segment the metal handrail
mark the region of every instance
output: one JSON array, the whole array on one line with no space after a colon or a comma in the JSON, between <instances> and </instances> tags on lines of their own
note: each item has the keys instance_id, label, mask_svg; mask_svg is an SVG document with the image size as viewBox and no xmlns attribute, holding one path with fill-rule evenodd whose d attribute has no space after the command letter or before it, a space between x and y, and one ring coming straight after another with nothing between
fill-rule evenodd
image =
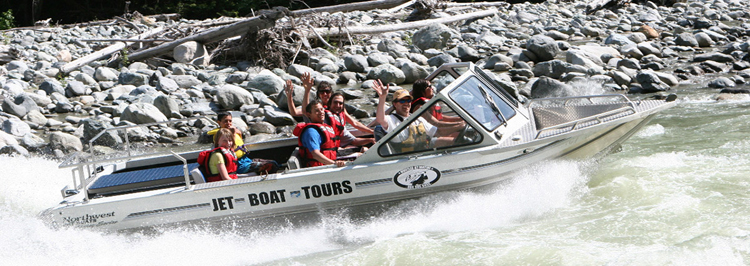
<instances>
[{"instance_id":1,"label":"metal handrail","mask_svg":"<svg viewBox=\"0 0 750 266\"><path fill-rule=\"evenodd\" d=\"M185 180L185 190L189 190L191 187L190 182L189 173L187 165L187 160L183 157L173 151L170 151L170 152L174 157L183 162L183 168Z\"/></svg>"},{"instance_id":2,"label":"metal handrail","mask_svg":"<svg viewBox=\"0 0 750 266\"><path fill-rule=\"evenodd\" d=\"M538 131L534 139L539 139L542 133L546 131L554 130L558 130L562 129L566 127L570 127L570 129L566 131L553 135L557 135L575 130L579 123L595 120L597 121L597 124L601 124L603 117L625 112L626 111L631 111L636 114L635 108L631 106L626 106L628 107L623 107L613 110L601 113L591 118L591 116L572 121L561 124L556 125L552 127L543 129Z\"/></svg>"},{"instance_id":3,"label":"metal handrail","mask_svg":"<svg viewBox=\"0 0 750 266\"><path fill-rule=\"evenodd\" d=\"M607 94L603 95L599 95L579 96L564 97L556 98L547 98L531 99L526 103L528 108L532 108L533 104L546 101L556 101L565 100L563 106L568 105L572 100L581 99L586 99L590 101L588 102L594 103L592 99L597 98L619 98L623 99L623 103L629 104L634 108L635 106L633 102L628 98L624 95L620 94Z\"/></svg>"},{"instance_id":4,"label":"metal handrail","mask_svg":"<svg viewBox=\"0 0 750 266\"><path fill-rule=\"evenodd\" d=\"M126 144L125 149L128 154L127 156L87 162L71 164L72 160L84 152L80 151L72 154L65 158L59 166L59 168L71 167L81 165L115 161L117 160L138 158L157 155L165 155L170 153L156 153L132 156L131 154L129 138L126 135L125 140ZM206 119L218 127L219 125L215 121L204 116L199 117L195 117L151 123L143 124L122 126L104 129L87 142L89 143L88 149L90 150L96 140L107 132L123 130L140 127L144 127L167 124L196 120L204 118Z\"/></svg>"}]
</instances>

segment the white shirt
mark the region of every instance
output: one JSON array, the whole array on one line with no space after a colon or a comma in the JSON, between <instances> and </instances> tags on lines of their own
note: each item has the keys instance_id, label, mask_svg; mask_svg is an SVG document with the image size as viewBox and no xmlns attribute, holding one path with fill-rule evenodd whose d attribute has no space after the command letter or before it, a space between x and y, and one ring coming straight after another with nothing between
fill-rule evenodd
<instances>
[{"instance_id":1,"label":"white shirt","mask_svg":"<svg viewBox=\"0 0 750 266\"><path fill-rule=\"evenodd\" d=\"M398 115L394 113L385 117L385 119L388 125L386 132L390 132L398 126L401 122L397 116ZM438 128L434 126L421 117L411 123L422 123L429 136L432 137L436 134ZM406 139L407 139L409 134L407 130L402 130L399 134L392 139L392 141L397 142L401 142Z\"/></svg>"}]
</instances>

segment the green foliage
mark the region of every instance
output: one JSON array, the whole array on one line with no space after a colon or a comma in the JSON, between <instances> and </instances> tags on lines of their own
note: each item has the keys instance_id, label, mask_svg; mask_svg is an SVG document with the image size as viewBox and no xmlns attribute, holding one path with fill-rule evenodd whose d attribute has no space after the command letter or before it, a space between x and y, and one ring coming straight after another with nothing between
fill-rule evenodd
<instances>
[{"instance_id":1,"label":"green foliage","mask_svg":"<svg viewBox=\"0 0 750 266\"><path fill-rule=\"evenodd\" d=\"M120 65L124 67L130 65L129 59L128 56L128 49L129 48L125 47L120 51L121 60L120 61Z\"/></svg>"},{"instance_id":2,"label":"green foliage","mask_svg":"<svg viewBox=\"0 0 750 266\"><path fill-rule=\"evenodd\" d=\"M10 9L5 12L1 13L0 14L0 30L4 30L13 28L15 27L14 20L15 19L13 15L12 9Z\"/></svg>"}]
</instances>

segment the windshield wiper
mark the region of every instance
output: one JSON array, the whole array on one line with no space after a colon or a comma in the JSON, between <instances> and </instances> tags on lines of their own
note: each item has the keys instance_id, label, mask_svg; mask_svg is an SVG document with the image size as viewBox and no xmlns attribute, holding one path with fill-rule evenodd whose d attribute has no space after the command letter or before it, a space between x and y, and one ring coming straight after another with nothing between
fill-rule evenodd
<instances>
[{"instance_id":1,"label":"windshield wiper","mask_svg":"<svg viewBox=\"0 0 750 266\"><path fill-rule=\"evenodd\" d=\"M505 123L506 125L506 120L504 116L495 102L488 94L482 86L478 86L479 90L483 96L485 100L490 106L494 114L498 117L502 119L503 126Z\"/></svg>"}]
</instances>

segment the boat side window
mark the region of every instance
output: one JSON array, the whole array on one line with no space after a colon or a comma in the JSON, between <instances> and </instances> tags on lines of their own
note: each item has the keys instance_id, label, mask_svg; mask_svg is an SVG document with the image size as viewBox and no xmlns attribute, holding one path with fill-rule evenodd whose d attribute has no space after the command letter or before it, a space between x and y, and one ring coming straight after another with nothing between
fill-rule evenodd
<instances>
[{"instance_id":1,"label":"boat side window","mask_svg":"<svg viewBox=\"0 0 750 266\"><path fill-rule=\"evenodd\" d=\"M482 142L482 134L478 132L452 109L442 101L434 100L426 103L430 105L418 114L413 114L408 118L401 122L410 124L402 129L380 146L378 151L381 156L390 156L421 152L429 151L433 151L478 143ZM400 117L389 115L388 119L399 119Z\"/></svg>"},{"instance_id":2,"label":"boat side window","mask_svg":"<svg viewBox=\"0 0 750 266\"><path fill-rule=\"evenodd\" d=\"M450 96L461 108L472 116L476 120L480 123L489 131L493 131L507 120L516 115L516 111L500 96L494 90L490 89L478 79L474 76L465 81L457 88L450 92Z\"/></svg>"}]
</instances>

